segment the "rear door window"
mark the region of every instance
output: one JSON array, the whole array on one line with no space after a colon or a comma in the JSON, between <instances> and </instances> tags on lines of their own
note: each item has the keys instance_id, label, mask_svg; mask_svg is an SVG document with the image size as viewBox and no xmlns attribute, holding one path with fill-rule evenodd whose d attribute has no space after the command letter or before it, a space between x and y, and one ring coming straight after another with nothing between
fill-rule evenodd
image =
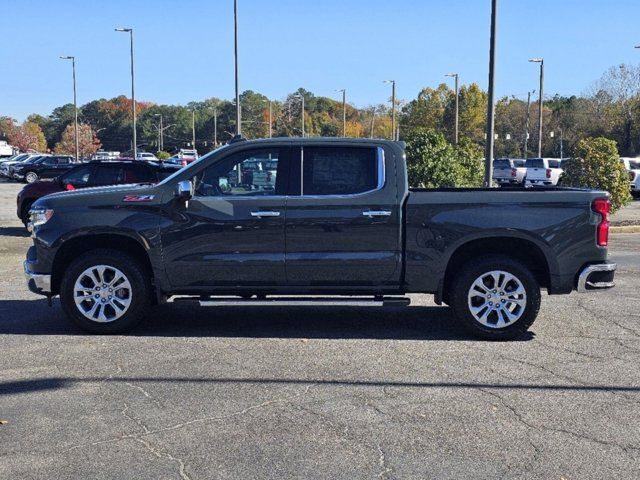
<instances>
[{"instance_id":1,"label":"rear door window","mask_svg":"<svg viewBox=\"0 0 640 480\"><path fill-rule=\"evenodd\" d=\"M545 164L543 159L539 158L534 158L532 159L527 159L526 162L526 167L529 168L545 168Z\"/></svg>"},{"instance_id":2,"label":"rear door window","mask_svg":"<svg viewBox=\"0 0 640 480\"><path fill-rule=\"evenodd\" d=\"M72 169L62 176L61 179L64 184L69 184L75 187L80 187L87 186L90 181L92 167L88 165Z\"/></svg>"},{"instance_id":3,"label":"rear door window","mask_svg":"<svg viewBox=\"0 0 640 480\"><path fill-rule=\"evenodd\" d=\"M302 194L319 196L328 195L349 195L362 193L374 190L378 187L379 178L376 149L369 147L304 147L302 153Z\"/></svg>"},{"instance_id":4,"label":"rear door window","mask_svg":"<svg viewBox=\"0 0 640 480\"><path fill-rule=\"evenodd\" d=\"M98 165L92 177L92 184L97 186L104 185L113 185L118 183L118 179L120 175L121 169L120 165Z\"/></svg>"},{"instance_id":5,"label":"rear door window","mask_svg":"<svg viewBox=\"0 0 640 480\"><path fill-rule=\"evenodd\" d=\"M506 159L497 159L493 161L494 168L499 169L506 169L511 168L510 160Z\"/></svg>"}]
</instances>

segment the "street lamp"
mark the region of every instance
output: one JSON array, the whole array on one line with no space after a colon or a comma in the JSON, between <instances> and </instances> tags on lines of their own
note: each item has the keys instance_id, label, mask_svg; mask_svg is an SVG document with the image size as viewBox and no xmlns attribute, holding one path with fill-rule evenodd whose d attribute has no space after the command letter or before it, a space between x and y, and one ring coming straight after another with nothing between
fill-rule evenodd
<instances>
[{"instance_id":1,"label":"street lamp","mask_svg":"<svg viewBox=\"0 0 640 480\"><path fill-rule=\"evenodd\" d=\"M459 85L458 83L459 77L458 73L449 73L444 75L447 77L453 77L455 80L455 135L454 140L455 138L455 144L458 145L459 135Z\"/></svg>"},{"instance_id":2,"label":"street lamp","mask_svg":"<svg viewBox=\"0 0 640 480\"><path fill-rule=\"evenodd\" d=\"M154 114L154 117L159 117L159 132L158 147L159 151L163 151L163 118L162 114Z\"/></svg>"},{"instance_id":3,"label":"street lamp","mask_svg":"<svg viewBox=\"0 0 640 480\"><path fill-rule=\"evenodd\" d=\"M396 121L395 106L395 90L396 84L395 80L384 80L383 83L390 83L392 86L392 95L391 99L392 107L392 140L395 140L396 136L396 129L395 125Z\"/></svg>"},{"instance_id":4,"label":"street lamp","mask_svg":"<svg viewBox=\"0 0 640 480\"><path fill-rule=\"evenodd\" d=\"M269 138L272 138L272 100L270 99L268 100L269 110Z\"/></svg>"},{"instance_id":5,"label":"street lamp","mask_svg":"<svg viewBox=\"0 0 640 480\"><path fill-rule=\"evenodd\" d=\"M195 142L196 138L195 129L195 109L193 109L192 112L192 146L194 151L196 151L196 147Z\"/></svg>"},{"instance_id":6,"label":"street lamp","mask_svg":"<svg viewBox=\"0 0 640 480\"><path fill-rule=\"evenodd\" d=\"M304 94L302 93L298 93L297 95L301 100L301 130L302 136L304 139L305 135L305 101Z\"/></svg>"},{"instance_id":7,"label":"street lamp","mask_svg":"<svg viewBox=\"0 0 640 480\"><path fill-rule=\"evenodd\" d=\"M235 73L235 89L236 111L236 136L241 136L241 109L239 91L238 66L238 33L237 10L237 0L234 0L234 51Z\"/></svg>"},{"instance_id":8,"label":"street lamp","mask_svg":"<svg viewBox=\"0 0 640 480\"><path fill-rule=\"evenodd\" d=\"M74 113L74 130L75 152L75 161L78 162L79 160L79 143L78 120L77 98L76 95L76 79L75 60L75 56L60 56L60 59L72 61L73 83L73 91Z\"/></svg>"},{"instance_id":9,"label":"street lamp","mask_svg":"<svg viewBox=\"0 0 640 480\"><path fill-rule=\"evenodd\" d=\"M494 143L495 117L495 103L494 90L495 68L495 58L497 25L497 0L492 0L490 40L489 70L488 85L487 122L486 132L485 155L485 164L484 187L489 188L492 186Z\"/></svg>"},{"instance_id":10,"label":"street lamp","mask_svg":"<svg viewBox=\"0 0 640 480\"><path fill-rule=\"evenodd\" d=\"M131 87L132 103L133 125L133 156L134 160L137 159L137 149L136 116L135 90L134 85L134 58L133 35L133 28L115 28L115 32L124 32L130 34L130 52L131 74Z\"/></svg>"},{"instance_id":11,"label":"street lamp","mask_svg":"<svg viewBox=\"0 0 640 480\"><path fill-rule=\"evenodd\" d=\"M544 62L543 58L533 58L528 61L534 63L540 63L539 96L539 101L538 124L538 157L542 157L542 136L543 104L543 91L544 69Z\"/></svg>"},{"instance_id":12,"label":"street lamp","mask_svg":"<svg viewBox=\"0 0 640 480\"><path fill-rule=\"evenodd\" d=\"M342 105L343 113L342 111L343 123L343 137L346 137L346 90L344 89L338 89L340 90L336 90L336 92L341 92L342 94Z\"/></svg>"},{"instance_id":13,"label":"street lamp","mask_svg":"<svg viewBox=\"0 0 640 480\"><path fill-rule=\"evenodd\" d=\"M531 95L536 92L533 90L527 93L527 99L526 118L525 129L524 150L524 154L525 160L528 156L528 140L529 136L530 118L530 113Z\"/></svg>"}]
</instances>

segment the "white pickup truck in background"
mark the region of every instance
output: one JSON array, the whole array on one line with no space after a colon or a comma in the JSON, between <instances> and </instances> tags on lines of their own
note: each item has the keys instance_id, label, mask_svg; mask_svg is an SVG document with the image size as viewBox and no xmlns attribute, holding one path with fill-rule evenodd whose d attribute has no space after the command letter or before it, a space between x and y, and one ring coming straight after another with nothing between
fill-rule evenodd
<instances>
[{"instance_id":1,"label":"white pickup truck in background","mask_svg":"<svg viewBox=\"0 0 640 480\"><path fill-rule=\"evenodd\" d=\"M561 167L561 160L548 158L530 158L526 160L526 177L525 186L556 186L563 171Z\"/></svg>"},{"instance_id":2,"label":"white pickup truck in background","mask_svg":"<svg viewBox=\"0 0 640 480\"><path fill-rule=\"evenodd\" d=\"M640 158L629 158L623 157L620 159L623 164L629 175L630 187L631 192L635 199L636 198L640 197Z\"/></svg>"},{"instance_id":3,"label":"white pickup truck in background","mask_svg":"<svg viewBox=\"0 0 640 480\"><path fill-rule=\"evenodd\" d=\"M526 175L525 159L518 159L500 158L493 161L493 179L501 186L524 186Z\"/></svg>"}]
</instances>

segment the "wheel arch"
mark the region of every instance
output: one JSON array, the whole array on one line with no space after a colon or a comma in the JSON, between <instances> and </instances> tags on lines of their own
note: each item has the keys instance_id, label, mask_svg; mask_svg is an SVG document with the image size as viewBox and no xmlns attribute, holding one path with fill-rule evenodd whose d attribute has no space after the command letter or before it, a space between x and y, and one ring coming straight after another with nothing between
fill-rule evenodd
<instances>
[{"instance_id":1,"label":"wheel arch","mask_svg":"<svg viewBox=\"0 0 640 480\"><path fill-rule=\"evenodd\" d=\"M552 284L552 277L558 270L557 258L549 248L529 237L516 236L500 234L492 236L470 239L456 246L446 260L446 266L443 278L439 286L436 301L443 300L447 302L451 284L457 270L472 259L485 255L501 255L517 260L530 270L541 287L549 288Z\"/></svg>"}]
</instances>

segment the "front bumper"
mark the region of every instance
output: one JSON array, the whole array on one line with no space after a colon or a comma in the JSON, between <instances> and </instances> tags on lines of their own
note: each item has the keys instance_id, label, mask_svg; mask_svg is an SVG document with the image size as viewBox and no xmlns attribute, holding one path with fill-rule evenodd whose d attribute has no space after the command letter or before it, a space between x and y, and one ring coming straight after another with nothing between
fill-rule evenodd
<instances>
[{"instance_id":1,"label":"front bumper","mask_svg":"<svg viewBox=\"0 0 640 480\"><path fill-rule=\"evenodd\" d=\"M578 277L577 286L577 292L584 293L595 290L609 289L615 286L614 279L615 272L617 265L614 263L607 263L603 264L599 264L589 265L583 268Z\"/></svg>"},{"instance_id":2,"label":"front bumper","mask_svg":"<svg viewBox=\"0 0 640 480\"><path fill-rule=\"evenodd\" d=\"M45 274L40 274L32 272L29 267L30 262L27 259L23 264L28 287L31 292L42 295L47 295L51 293L51 275Z\"/></svg>"}]
</instances>

